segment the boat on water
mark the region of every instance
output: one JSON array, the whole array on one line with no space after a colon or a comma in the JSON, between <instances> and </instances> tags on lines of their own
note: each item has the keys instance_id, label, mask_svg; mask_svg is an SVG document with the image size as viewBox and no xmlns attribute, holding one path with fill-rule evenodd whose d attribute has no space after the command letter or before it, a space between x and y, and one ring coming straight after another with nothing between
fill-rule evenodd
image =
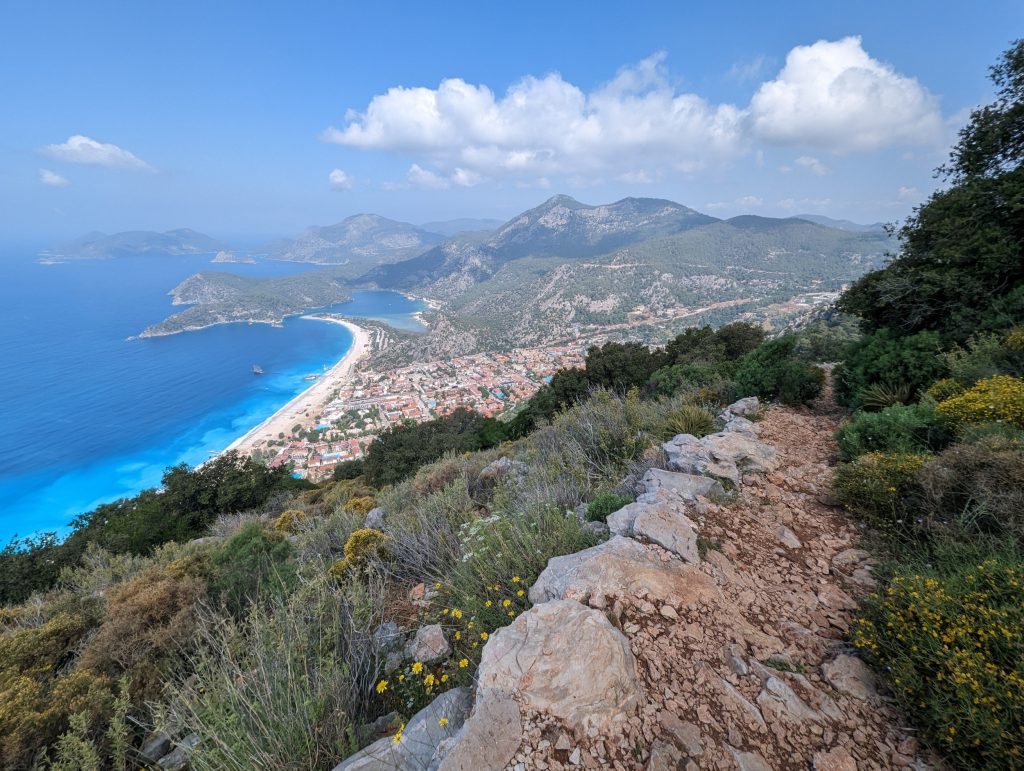
<instances>
[{"instance_id":1,"label":"boat on water","mask_svg":"<svg viewBox=\"0 0 1024 771\"><path fill-rule=\"evenodd\" d=\"M314 381L316 380L321 376L318 374L312 373L314 374L309 374L302 378L306 381Z\"/></svg>"},{"instance_id":2,"label":"boat on water","mask_svg":"<svg viewBox=\"0 0 1024 771\"><path fill-rule=\"evenodd\" d=\"M252 375L264 375L264 370L258 365L253 365L252 370Z\"/></svg>"}]
</instances>

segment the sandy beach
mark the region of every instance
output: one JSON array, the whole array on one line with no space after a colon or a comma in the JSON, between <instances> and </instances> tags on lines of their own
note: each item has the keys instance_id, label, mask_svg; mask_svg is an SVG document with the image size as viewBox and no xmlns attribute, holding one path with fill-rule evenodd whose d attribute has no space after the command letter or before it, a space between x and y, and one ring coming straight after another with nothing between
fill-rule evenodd
<instances>
[{"instance_id":1,"label":"sandy beach","mask_svg":"<svg viewBox=\"0 0 1024 771\"><path fill-rule=\"evenodd\" d=\"M347 354L329 370L319 377L311 386L295 397L267 419L228 446L224 452L234 450L247 454L252 451L257 443L264 444L268 439L277 439L279 434L290 435L292 427L297 423L305 422L305 414L318 412L321 407L328 402L333 391L345 382L356 363L366 356L370 348L370 337L366 330L348 321L326 316L311 315L302 317L340 324L348 328L353 335L353 343Z\"/></svg>"}]
</instances>

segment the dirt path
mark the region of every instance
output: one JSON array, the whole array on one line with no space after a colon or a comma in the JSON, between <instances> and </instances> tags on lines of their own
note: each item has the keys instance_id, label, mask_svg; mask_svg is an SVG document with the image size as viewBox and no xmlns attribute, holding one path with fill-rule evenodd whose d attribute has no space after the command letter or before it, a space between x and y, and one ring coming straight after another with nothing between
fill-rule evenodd
<instances>
[{"instance_id":1,"label":"dirt path","mask_svg":"<svg viewBox=\"0 0 1024 771\"><path fill-rule=\"evenodd\" d=\"M510 769L612 768L623 769L815 769L819 771L928 767L890 701L878 691L872 676L844 642L857 597L873 587L866 553L856 549L857 529L828 494L836 450L832 437L841 415L825 400L814 411L771 407L760 422L760 440L774 447L780 462L777 471L747 476L737 497L725 505L705 504L699 514L703 562L693 568L710 576L721 591L720 599L679 605L642 592L617 600L608 613L629 640L643 683L647 703L621 739L588 741L570 756L562 728L551 719L535 714L526 719L523 743ZM655 546L646 547L667 560L669 555Z\"/></svg>"}]
</instances>

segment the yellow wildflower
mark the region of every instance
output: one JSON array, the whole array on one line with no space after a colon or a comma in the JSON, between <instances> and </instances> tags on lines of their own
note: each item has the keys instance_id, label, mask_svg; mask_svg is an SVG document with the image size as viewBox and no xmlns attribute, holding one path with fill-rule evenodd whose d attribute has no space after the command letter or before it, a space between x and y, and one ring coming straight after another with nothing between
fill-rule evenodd
<instances>
[{"instance_id":1,"label":"yellow wildflower","mask_svg":"<svg viewBox=\"0 0 1024 771\"><path fill-rule=\"evenodd\" d=\"M435 677L432 673L428 673L424 678L424 684L428 687L432 687L436 681Z\"/></svg>"},{"instance_id":2,"label":"yellow wildflower","mask_svg":"<svg viewBox=\"0 0 1024 771\"><path fill-rule=\"evenodd\" d=\"M447 717L443 717L439 719L438 724L440 727L444 727L448 725L449 721Z\"/></svg>"},{"instance_id":3,"label":"yellow wildflower","mask_svg":"<svg viewBox=\"0 0 1024 771\"><path fill-rule=\"evenodd\" d=\"M504 599L502 603L502 607L507 607L512 604L510 599Z\"/></svg>"},{"instance_id":4,"label":"yellow wildflower","mask_svg":"<svg viewBox=\"0 0 1024 771\"><path fill-rule=\"evenodd\" d=\"M516 592L516 596L519 597L523 597L526 591L521 589Z\"/></svg>"},{"instance_id":5,"label":"yellow wildflower","mask_svg":"<svg viewBox=\"0 0 1024 771\"><path fill-rule=\"evenodd\" d=\"M485 600L485 608L486 606L488 608L492 606L492 602L491 600L487 600L486 602Z\"/></svg>"},{"instance_id":6,"label":"yellow wildflower","mask_svg":"<svg viewBox=\"0 0 1024 771\"><path fill-rule=\"evenodd\" d=\"M481 632L480 634L480 638L485 641L487 641L489 636L487 632Z\"/></svg>"},{"instance_id":7,"label":"yellow wildflower","mask_svg":"<svg viewBox=\"0 0 1024 771\"><path fill-rule=\"evenodd\" d=\"M467 658L462 658L458 663L459 668L467 668L469 664L469 662Z\"/></svg>"},{"instance_id":8,"label":"yellow wildflower","mask_svg":"<svg viewBox=\"0 0 1024 771\"><path fill-rule=\"evenodd\" d=\"M414 674L419 674L423 669L423 664L417 661L413 664L411 669Z\"/></svg>"},{"instance_id":9,"label":"yellow wildflower","mask_svg":"<svg viewBox=\"0 0 1024 771\"><path fill-rule=\"evenodd\" d=\"M513 583L519 583L521 580L522 579L518 576L514 576L512 579Z\"/></svg>"},{"instance_id":10,"label":"yellow wildflower","mask_svg":"<svg viewBox=\"0 0 1024 771\"><path fill-rule=\"evenodd\" d=\"M381 679L376 686L376 692L379 694L383 694L387 690L388 684L387 680Z\"/></svg>"},{"instance_id":11,"label":"yellow wildflower","mask_svg":"<svg viewBox=\"0 0 1024 771\"><path fill-rule=\"evenodd\" d=\"M393 743L397 744L401 742L403 736L403 732L405 727L405 723L401 723L396 733L393 738Z\"/></svg>"}]
</instances>

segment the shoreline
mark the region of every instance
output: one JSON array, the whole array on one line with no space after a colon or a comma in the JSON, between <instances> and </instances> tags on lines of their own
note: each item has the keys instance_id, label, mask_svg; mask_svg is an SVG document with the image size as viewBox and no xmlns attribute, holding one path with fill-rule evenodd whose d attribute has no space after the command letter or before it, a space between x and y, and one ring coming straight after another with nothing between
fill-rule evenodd
<instances>
[{"instance_id":1,"label":"shoreline","mask_svg":"<svg viewBox=\"0 0 1024 771\"><path fill-rule=\"evenodd\" d=\"M280 433L290 436L292 426L304 419L305 413L317 410L325 404L330 393L347 379L355 365L370 353L370 336L367 330L349 321L334 317L303 314L302 318L314 319L342 325L349 329L353 336L352 344L344 356L333 366L308 387L294 397L270 416L227 446L220 454L235 450L250 455L256 443L278 438Z\"/></svg>"}]
</instances>

